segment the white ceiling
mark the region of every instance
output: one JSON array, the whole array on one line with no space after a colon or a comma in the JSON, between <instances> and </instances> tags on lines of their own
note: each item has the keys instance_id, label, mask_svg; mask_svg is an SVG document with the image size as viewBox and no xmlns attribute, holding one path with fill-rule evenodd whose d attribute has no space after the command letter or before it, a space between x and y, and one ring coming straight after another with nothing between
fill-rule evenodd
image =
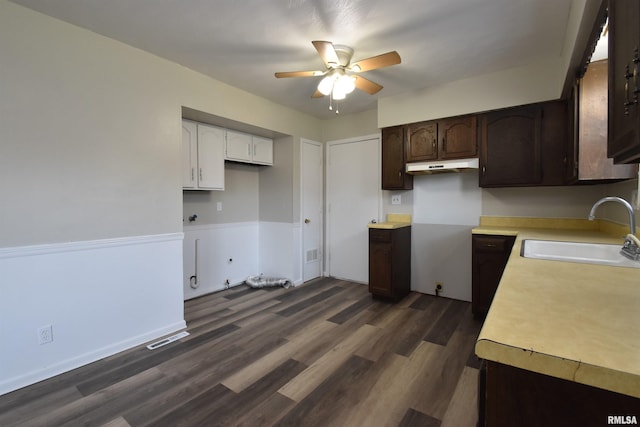
<instances>
[{"instance_id":1,"label":"white ceiling","mask_svg":"<svg viewBox=\"0 0 640 427\"><path fill-rule=\"evenodd\" d=\"M311 99L320 77L275 79L274 72L325 69L310 41L325 40L354 47L354 61L396 49L402 58L402 64L363 73L365 77L384 86L383 90L372 96L356 90L339 105L342 115L375 108L377 99L494 71L524 65L549 57L560 57L573 0L217 0L11 0L17 3L163 57L241 89L320 118L332 117L327 98Z\"/></svg>"}]
</instances>

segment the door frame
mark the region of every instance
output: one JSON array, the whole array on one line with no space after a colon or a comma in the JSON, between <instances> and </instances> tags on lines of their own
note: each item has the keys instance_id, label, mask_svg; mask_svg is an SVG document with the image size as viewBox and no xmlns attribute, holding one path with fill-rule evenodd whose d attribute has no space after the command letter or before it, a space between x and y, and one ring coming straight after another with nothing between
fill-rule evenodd
<instances>
[{"instance_id":1,"label":"door frame","mask_svg":"<svg viewBox=\"0 0 640 427\"><path fill-rule=\"evenodd\" d=\"M330 188L328 179L327 179L330 163L329 153L331 146L373 139L377 140L378 154L378 161L376 166L377 175L378 189L377 193L378 195L377 199L378 209L376 221L379 222L383 214L383 210L381 180L381 163L382 159L381 150L381 146L382 140L380 131L379 133L337 140L328 141L325 145L325 169L324 173L325 177L325 215L324 213L325 221L324 246L325 247L324 256L325 276L330 276L331 270L331 266L330 262L331 256L330 252L331 248L328 239L332 226L329 212Z\"/></svg>"},{"instance_id":2,"label":"door frame","mask_svg":"<svg viewBox=\"0 0 640 427\"><path fill-rule=\"evenodd\" d=\"M320 277L326 276L324 251L325 245L325 200L326 194L325 161L326 149L325 144L312 140L301 138L300 145L300 167L302 168L304 164L303 154L304 152L303 148L304 144L314 145L320 147L321 159L323 166L321 167L322 199L321 201L322 207L320 214L321 228L321 233L319 237L319 246L320 254L319 258L320 266ZM305 275L304 270L306 261L304 242L305 242L304 235L305 231L304 222L305 215L304 208L305 196L304 187L305 189L304 174L300 171L300 250L300 254L299 258L300 264L300 276L303 284Z\"/></svg>"}]
</instances>

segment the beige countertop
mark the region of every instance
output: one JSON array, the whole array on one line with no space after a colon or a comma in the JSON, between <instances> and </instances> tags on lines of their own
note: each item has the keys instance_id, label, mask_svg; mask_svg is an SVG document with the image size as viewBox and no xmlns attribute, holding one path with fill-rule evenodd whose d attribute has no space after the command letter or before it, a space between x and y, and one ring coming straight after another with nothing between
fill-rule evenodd
<instances>
[{"instance_id":1,"label":"beige countertop","mask_svg":"<svg viewBox=\"0 0 640 427\"><path fill-rule=\"evenodd\" d=\"M608 243L622 243L625 232L624 227L569 220L564 224L536 224L534 229L523 222L504 225L485 221L472 230L474 234L496 234L517 235L516 240L496 294L476 344L476 354L481 358L633 396L640 398L640 269L523 258L519 255L523 239L534 239Z\"/></svg>"},{"instance_id":2,"label":"beige countertop","mask_svg":"<svg viewBox=\"0 0 640 427\"><path fill-rule=\"evenodd\" d=\"M369 223L368 228L387 229L394 229L406 227L411 226L412 215L406 214L388 213L387 217L385 222L377 223Z\"/></svg>"}]
</instances>

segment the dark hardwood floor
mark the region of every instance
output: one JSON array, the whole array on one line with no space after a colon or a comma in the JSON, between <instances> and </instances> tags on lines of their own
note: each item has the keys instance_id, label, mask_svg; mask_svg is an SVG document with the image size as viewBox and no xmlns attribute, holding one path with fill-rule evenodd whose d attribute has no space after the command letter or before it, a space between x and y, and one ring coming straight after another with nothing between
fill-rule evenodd
<instances>
[{"instance_id":1,"label":"dark hardwood floor","mask_svg":"<svg viewBox=\"0 0 640 427\"><path fill-rule=\"evenodd\" d=\"M242 286L185 302L185 314L190 336L155 350L141 346L0 397L0 426L7 426L178 426L242 425L247 426L475 426L477 419L477 378L479 363L472 352L481 324L472 317L469 303L414 293L395 304L372 299L364 285L323 277L296 288L252 289Z\"/></svg>"}]
</instances>

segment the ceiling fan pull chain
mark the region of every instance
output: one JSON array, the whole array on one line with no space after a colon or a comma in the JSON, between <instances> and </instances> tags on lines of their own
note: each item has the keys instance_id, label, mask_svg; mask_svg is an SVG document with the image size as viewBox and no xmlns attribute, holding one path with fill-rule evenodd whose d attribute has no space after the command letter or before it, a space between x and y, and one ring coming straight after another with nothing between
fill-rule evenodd
<instances>
[{"instance_id":1,"label":"ceiling fan pull chain","mask_svg":"<svg viewBox=\"0 0 640 427\"><path fill-rule=\"evenodd\" d=\"M330 93L329 96L330 103L329 106L329 110L331 111L333 110L332 105L332 93Z\"/></svg>"}]
</instances>

